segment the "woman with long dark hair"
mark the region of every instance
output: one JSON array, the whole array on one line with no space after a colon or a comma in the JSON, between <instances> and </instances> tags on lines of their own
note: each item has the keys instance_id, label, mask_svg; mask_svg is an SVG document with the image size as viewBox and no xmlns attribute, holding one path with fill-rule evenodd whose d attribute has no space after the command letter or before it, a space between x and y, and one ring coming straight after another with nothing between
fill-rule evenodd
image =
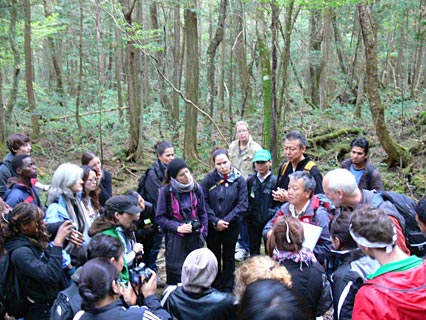
<instances>
[{"instance_id":1,"label":"woman with long dark hair","mask_svg":"<svg viewBox=\"0 0 426 320\"><path fill-rule=\"evenodd\" d=\"M156 211L159 192L164 180L166 170L168 165L174 158L174 146L168 141L158 141L154 147L157 157L152 166L146 170L144 174L141 178L138 185L137 192L142 196L144 200L152 204L154 212ZM154 218L151 223L143 224L147 231L142 237L138 238L138 241L144 244L145 252L148 261L148 265L150 269L157 271L156 260L161 247L163 236L163 231L159 227L157 222Z\"/></svg>"},{"instance_id":2,"label":"woman with long dark hair","mask_svg":"<svg viewBox=\"0 0 426 320\"><path fill-rule=\"evenodd\" d=\"M181 159L177 158L170 162L167 168L165 180L165 185L161 188L157 204L156 217L158 223L168 235L168 240L166 244L166 261L167 285L174 285L181 282L181 278L182 266L187 255L194 250L203 247L207 233L207 215L204 202L204 196L201 188L194 180L185 161Z\"/></svg>"},{"instance_id":3,"label":"woman with long dark hair","mask_svg":"<svg viewBox=\"0 0 426 320\"><path fill-rule=\"evenodd\" d=\"M94 169L97 174L98 184L100 189L99 200L101 206L104 206L106 201L112 196L112 177L110 173L106 170L102 168L102 164L99 158L93 152L87 151L83 153L81 160L82 165L87 165Z\"/></svg>"},{"instance_id":4,"label":"woman with long dark hair","mask_svg":"<svg viewBox=\"0 0 426 320\"><path fill-rule=\"evenodd\" d=\"M100 212L100 204L99 199L100 189L98 185L98 180L96 170L89 166L85 165L82 166L83 172L83 178L82 176L83 184L82 197L83 209L91 224L97 218Z\"/></svg>"},{"instance_id":5,"label":"woman with long dark hair","mask_svg":"<svg viewBox=\"0 0 426 320\"><path fill-rule=\"evenodd\" d=\"M235 268L234 253L237 240L241 227L242 215L248 210L248 201L247 186L244 178L238 170L232 166L227 151L219 148L212 151L212 159L215 167L214 171L208 174L203 180L201 184L204 192L209 223L207 243L208 248L214 253L218 261L219 267L219 271L213 286L218 289L229 292L232 292L234 284L234 272Z\"/></svg>"},{"instance_id":6,"label":"woman with long dark hair","mask_svg":"<svg viewBox=\"0 0 426 320\"><path fill-rule=\"evenodd\" d=\"M156 277L151 277L147 283L143 283L139 292L145 297L146 306L141 307L137 306L133 306L129 308L125 306L120 298L122 289L122 285L118 281L119 277L119 273L114 265L107 258L95 258L87 262L83 267L79 283L79 291L82 298L82 302L81 307L84 313L78 315L80 320L91 320L95 315L98 320L122 319L135 320L146 320L171 319L170 315L161 307L159 299L155 296L156 288Z\"/></svg>"},{"instance_id":7,"label":"woman with long dark hair","mask_svg":"<svg viewBox=\"0 0 426 320\"><path fill-rule=\"evenodd\" d=\"M37 206L25 202L19 204L6 216L4 215L0 223L1 228L0 237L0 254L3 254L6 249L10 256L11 261L21 280L27 296L27 300L30 301L29 308L23 318L26 320L38 320L49 319L49 311L53 301L61 287L60 287L63 276L62 261L62 248L64 240L71 234L73 227L71 221L65 221L59 228L54 239L52 246L48 246L48 236L46 226L43 219L44 215L43 211Z\"/></svg>"}]
</instances>

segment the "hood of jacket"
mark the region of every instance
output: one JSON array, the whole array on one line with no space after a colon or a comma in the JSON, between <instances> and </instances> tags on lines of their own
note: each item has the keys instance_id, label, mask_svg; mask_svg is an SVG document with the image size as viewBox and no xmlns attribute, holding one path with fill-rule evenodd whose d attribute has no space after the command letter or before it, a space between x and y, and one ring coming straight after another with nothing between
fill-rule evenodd
<instances>
[{"instance_id":1,"label":"hood of jacket","mask_svg":"<svg viewBox=\"0 0 426 320\"><path fill-rule=\"evenodd\" d=\"M92 237L97 234L105 230L109 229L113 227L117 227L117 224L112 221L101 216L102 217L98 217L92 224L89 229L88 233L89 237Z\"/></svg>"},{"instance_id":2,"label":"hood of jacket","mask_svg":"<svg viewBox=\"0 0 426 320\"><path fill-rule=\"evenodd\" d=\"M19 233L18 235L14 237L9 239L5 242L5 246L6 250L10 252L17 248L25 246L34 246L31 242L23 233Z\"/></svg>"}]
</instances>

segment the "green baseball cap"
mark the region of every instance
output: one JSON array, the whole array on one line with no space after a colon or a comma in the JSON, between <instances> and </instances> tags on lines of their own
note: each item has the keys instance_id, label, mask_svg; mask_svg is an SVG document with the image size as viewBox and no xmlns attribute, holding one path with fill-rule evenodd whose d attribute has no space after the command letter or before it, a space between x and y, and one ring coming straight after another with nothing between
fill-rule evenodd
<instances>
[{"instance_id":1,"label":"green baseball cap","mask_svg":"<svg viewBox=\"0 0 426 320\"><path fill-rule=\"evenodd\" d=\"M271 154L268 150L264 149L259 149L255 154L252 161L254 162L261 161L269 161L272 159Z\"/></svg>"}]
</instances>

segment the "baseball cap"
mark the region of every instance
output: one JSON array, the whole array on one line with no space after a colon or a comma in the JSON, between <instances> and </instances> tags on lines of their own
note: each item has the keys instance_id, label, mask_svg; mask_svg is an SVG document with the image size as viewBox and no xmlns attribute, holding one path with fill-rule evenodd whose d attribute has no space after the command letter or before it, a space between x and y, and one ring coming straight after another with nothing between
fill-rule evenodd
<instances>
[{"instance_id":1,"label":"baseball cap","mask_svg":"<svg viewBox=\"0 0 426 320\"><path fill-rule=\"evenodd\" d=\"M264 149L261 149L257 151L254 156L252 162L263 161L270 161L272 157L271 158L271 154L268 150Z\"/></svg>"},{"instance_id":2,"label":"baseball cap","mask_svg":"<svg viewBox=\"0 0 426 320\"><path fill-rule=\"evenodd\" d=\"M111 212L126 213L133 214L135 215L140 213L142 209L138 206L126 196L113 196L106 201L105 206L105 210Z\"/></svg>"}]
</instances>

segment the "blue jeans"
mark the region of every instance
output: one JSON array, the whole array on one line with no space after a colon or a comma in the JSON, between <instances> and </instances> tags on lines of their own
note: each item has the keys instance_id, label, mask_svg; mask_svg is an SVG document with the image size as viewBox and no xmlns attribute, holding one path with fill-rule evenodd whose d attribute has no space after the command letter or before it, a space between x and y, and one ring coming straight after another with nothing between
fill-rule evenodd
<instances>
[{"instance_id":1,"label":"blue jeans","mask_svg":"<svg viewBox=\"0 0 426 320\"><path fill-rule=\"evenodd\" d=\"M242 249L243 248L245 251L249 252L250 250L249 244L249 240L247 226L246 220L243 218L241 222L241 227L240 236L238 240L238 243Z\"/></svg>"}]
</instances>

